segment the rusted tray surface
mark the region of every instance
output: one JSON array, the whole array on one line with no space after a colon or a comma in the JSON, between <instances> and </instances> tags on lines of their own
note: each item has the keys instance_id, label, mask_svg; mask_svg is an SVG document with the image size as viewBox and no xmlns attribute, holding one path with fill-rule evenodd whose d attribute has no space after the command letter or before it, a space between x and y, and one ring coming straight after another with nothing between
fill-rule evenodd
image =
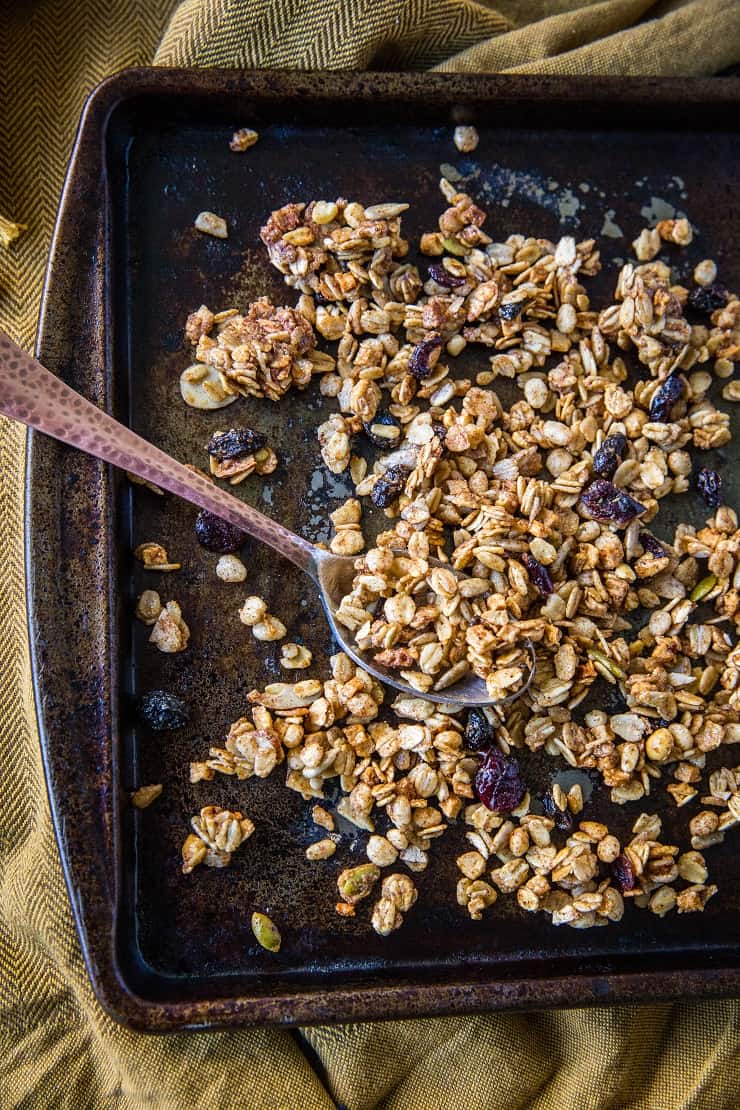
<instances>
[{"instance_id":1,"label":"rusted tray surface","mask_svg":"<svg viewBox=\"0 0 740 1110\"><path fill-rule=\"evenodd\" d=\"M334 913L336 872L364 855L361 839L346 836L333 862L309 863L302 852L314 835L308 806L281 779L188 784L188 762L204 755L244 710L246 692L278 677L278 645L257 645L235 617L245 589L215 579L215 560L194 543L191 507L129 485L120 475L57 444L32 435L29 451L29 606L37 703L48 782L62 858L90 975L102 1004L123 1022L154 1030L211 1023L303 1022L735 993L740 983L736 922L740 903L740 867L732 839L710 853L712 878L721 889L704 914L666 919L629 911L622 925L587 931L552 928L543 915L526 915L504 898L483 923L470 922L453 901L461 829L434 845L430 868L418 878L420 900L400 931L383 940L370 929L368 912L346 921ZM453 164L489 214L487 229L497 238L510 234L603 236L611 257L624 257L655 201L686 212L702 233L678 264L686 274L700 257L714 257L727 284L740 283L740 214L731 197L740 173L739 80L610 83L520 78L252 73L133 70L105 82L88 102L64 194L47 279L37 354L47 366L182 461L204 465L204 444L225 415L188 410L179 399L178 374L192 358L181 336L186 313L202 302L219 309L267 294L282 304L294 301L258 245L258 229L268 211L288 201L343 195L364 201L409 200L403 228L410 241L437 224L440 165ZM328 537L328 514L352 489L321 466L314 433L326 410L316 384L280 404L240 401L227 414L267 432L281 463L270 480L248 479L237 493L312 539ZM312 675L321 676L331 646L313 587L297 570L254 543L247 548L248 590L272 600L292 639L303 638L315 651ZM178 853L191 815L210 802L241 809L257 823L254 837L227 870L180 874ZM148 631L132 620L134 597L148 586L178 600L192 629L191 647L183 655L163 656L146 643ZM136 730L131 707L136 694L159 686L188 701L192 723L183 731L155 734ZM160 540L185 568L173 576L147 575L130 555L136 542ZM253 907L273 913L284 934L277 957L257 948L248 923ZM587 814L625 832L640 810L636 804L615 813L597 789ZM194 233L192 219L203 208L227 217L231 234L225 243ZM476 123L482 140L474 155L459 155L451 141L452 125L462 121ZM138 784L162 781L163 796L143 813L131 812L127 793ZM227 148L232 130L246 123L261 131L258 146L238 157ZM528 778L542 790L551 780L553 764L528 761ZM736 505L735 448L717 459ZM685 838L685 811L677 817L659 791L652 803ZM464 373L483 368L486 356L466 355L459 362ZM607 262L601 281L610 289L616 266ZM678 512L697 510L695 499L683 498Z\"/></svg>"}]
</instances>

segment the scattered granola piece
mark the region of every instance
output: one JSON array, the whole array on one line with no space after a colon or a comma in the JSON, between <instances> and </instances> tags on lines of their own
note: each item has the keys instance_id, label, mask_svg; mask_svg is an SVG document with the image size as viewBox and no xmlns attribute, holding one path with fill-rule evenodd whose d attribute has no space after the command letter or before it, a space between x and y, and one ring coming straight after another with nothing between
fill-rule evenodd
<instances>
[{"instance_id":1,"label":"scattered granola piece","mask_svg":"<svg viewBox=\"0 0 740 1110\"><path fill-rule=\"evenodd\" d=\"M475 150L479 143L479 135L475 127L470 125L459 125L454 129L453 140L455 145L460 152L465 153L469 153Z\"/></svg>"},{"instance_id":2,"label":"scattered granola piece","mask_svg":"<svg viewBox=\"0 0 740 1110\"><path fill-rule=\"evenodd\" d=\"M134 556L143 563L145 569L168 572L181 569L181 563L170 563L166 549L161 545L154 542L147 542L137 546L134 551Z\"/></svg>"},{"instance_id":3,"label":"scattered granola piece","mask_svg":"<svg viewBox=\"0 0 740 1110\"><path fill-rule=\"evenodd\" d=\"M152 482L136 475L129 471L126 471L126 476L131 483L144 487L159 496L164 496L164 491L159 486Z\"/></svg>"},{"instance_id":4,"label":"scattered granola piece","mask_svg":"<svg viewBox=\"0 0 740 1110\"><path fill-rule=\"evenodd\" d=\"M306 646L293 643L287 643L282 645L280 662L283 667L287 669L304 669L311 665L312 659L312 653Z\"/></svg>"},{"instance_id":5,"label":"scattered granola piece","mask_svg":"<svg viewBox=\"0 0 740 1110\"><path fill-rule=\"evenodd\" d=\"M320 805L314 805L312 809L312 817L313 821L316 825L325 829L330 832L334 832L335 828L335 823L331 814Z\"/></svg>"},{"instance_id":6,"label":"scattered granola piece","mask_svg":"<svg viewBox=\"0 0 740 1110\"><path fill-rule=\"evenodd\" d=\"M134 615L146 625L154 625L162 610L162 605L160 596L158 592L151 590L146 590L138 597Z\"/></svg>"},{"instance_id":7,"label":"scattered granola piece","mask_svg":"<svg viewBox=\"0 0 740 1110\"><path fill-rule=\"evenodd\" d=\"M239 557L233 554L221 555L216 565L216 574L222 581L232 583L239 583L244 581L247 576L247 569L245 565Z\"/></svg>"},{"instance_id":8,"label":"scattered granola piece","mask_svg":"<svg viewBox=\"0 0 740 1110\"><path fill-rule=\"evenodd\" d=\"M190 636L190 631L182 616L181 608L176 601L169 601L161 611L154 625L149 641L157 647L162 653L177 653L186 650Z\"/></svg>"},{"instance_id":9,"label":"scattered granola piece","mask_svg":"<svg viewBox=\"0 0 740 1110\"><path fill-rule=\"evenodd\" d=\"M229 143L230 149L235 152L243 152L249 149L256 144L259 138L258 132L250 128L245 127L235 131Z\"/></svg>"},{"instance_id":10,"label":"scattered granola piece","mask_svg":"<svg viewBox=\"0 0 740 1110\"><path fill-rule=\"evenodd\" d=\"M162 784L152 784L150 785L142 786L132 793L131 800L135 807L141 809L147 808L154 801L159 797L163 789Z\"/></svg>"},{"instance_id":11,"label":"scattered granola piece","mask_svg":"<svg viewBox=\"0 0 740 1110\"><path fill-rule=\"evenodd\" d=\"M23 231L27 230L27 225L12 221L0 215L0 246L7 249L14 241L18 239Z\"/></svg>"},{"instance_id":12,"label":"scattered granola piece","mask_svg":"<svg viewBox=\"0 0 740 1110\"><path fill-rule=\"evenodd\" d=\"M228 238L228 231L227 224L225 219L211 212L203 211L197 215L194 221L194 227L201 232L220 239L224 239Z\"/></svg>"},{"instance_id":13,"label":"scattered granola piece","mask_svg":"<svg viewBox=\"0 0 740 1110\"><path fill-rule=\"evenodd\" d=\"M329 838L325 838L310 845L306 850L306 857L310 860L322 860L330 858L336 851L336 845L335 841Z\"/></svg>"},{"instance_id":14,"label":"scattered granola piece","mask_svg":"<svg viewBox=\"0 0 740 1110\"><path fill-rule=\"evenodd\" d=\"M272 952L278 952L281 946L281 934L273 922L267 915L257 912L253 912L251 919L251 925L253 933L259 944L265 949Z\"/></svg>"}]
</instances>

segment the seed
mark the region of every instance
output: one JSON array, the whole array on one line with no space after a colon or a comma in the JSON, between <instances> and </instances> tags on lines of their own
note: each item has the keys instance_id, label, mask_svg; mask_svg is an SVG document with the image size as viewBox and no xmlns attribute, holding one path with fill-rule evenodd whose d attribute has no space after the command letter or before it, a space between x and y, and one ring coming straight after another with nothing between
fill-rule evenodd
<instances>
[{"instance_id":1,"label":"seed","mask_svg":"<svg viewBox=\"0 0 740 1110\"><path fill-rule=\"evenodd\" d=\"M253 912L251 919L251 927L254 935L259 944L268 951L275 952L279 951L281 944L281 936L279 931L272 921L267 915L257 912Z\"/></svg>"},{"instance_id":2,"label":"seed","mask_svg":"<svg viewBox=\"0 0 740 1110\"><path fill-rule=\"evenodd\" d=\"M689 600L694 603L698 603L710 594L717 584L717 577L711 573L703 579L694 587L689 596Z\"/></svg>"},{"instance_id":3,"label":"seed","mask_svg":"<svg viewBox=\"0 0 740 1110\"><path fill-rule=\"evenodd\" d=\"M380 877L379 867L374 862L343 870L336 881L341 896L344 901L353 904L359 902L370 894L373 887Z\"/></svg>"}]
</instances>

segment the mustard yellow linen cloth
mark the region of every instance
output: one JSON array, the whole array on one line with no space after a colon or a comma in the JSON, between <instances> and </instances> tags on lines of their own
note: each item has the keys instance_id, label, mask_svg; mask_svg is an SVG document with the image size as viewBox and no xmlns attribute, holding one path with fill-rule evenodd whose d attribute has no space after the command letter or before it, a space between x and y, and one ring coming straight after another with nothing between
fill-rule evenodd
<instances>
[{"instance_id":1,"label":"mustard yellow linen cloth","mask_svg":"<svg viewBox=\"0 0 740 1110\"><path fill-rule=\"evenodd\" d=\"M378 1023L304 1030L302 1034L268 1030L190 1033L159 1037L134 1034L119 1027L98 1008L85 974L55 845L43 778L32 698L24 601L23 528L24 430L4 420L0 424L0 1105L4 1108L108 1108L324 1110L340 1103L349 1110L484 1110L527 1108L542 1110L733 1108L740 1105L740 1003L726 1002ZM0 214L29 225L21 239L0 254L0 323L27 348L33 344L43 272L64 171L84 97L98 81L126 65L154 63L164 65L543 72L560 74L709 75L740 61L740 0L610 0L598 3L563 0L206 0L0 0Z\"/></svg>"}]
</instances>

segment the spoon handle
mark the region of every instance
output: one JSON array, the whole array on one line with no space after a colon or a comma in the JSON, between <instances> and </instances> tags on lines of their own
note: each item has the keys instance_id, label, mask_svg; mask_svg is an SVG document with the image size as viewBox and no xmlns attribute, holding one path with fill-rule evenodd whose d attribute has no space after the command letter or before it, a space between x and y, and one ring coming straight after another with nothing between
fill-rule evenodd
<instances>
[{"instance_id":1,"label":"spoon handle","mask_svg":"<svg viewBox=\"0 0 740 1110\"><path fill-rule=\"evenodd\" d=\"M313 576L318 551L313 545L169 456L81 396L24 351L0 329L0 412L56 439L145 479L226 520L277 551Z\"/></svg>"}]
</instances>

